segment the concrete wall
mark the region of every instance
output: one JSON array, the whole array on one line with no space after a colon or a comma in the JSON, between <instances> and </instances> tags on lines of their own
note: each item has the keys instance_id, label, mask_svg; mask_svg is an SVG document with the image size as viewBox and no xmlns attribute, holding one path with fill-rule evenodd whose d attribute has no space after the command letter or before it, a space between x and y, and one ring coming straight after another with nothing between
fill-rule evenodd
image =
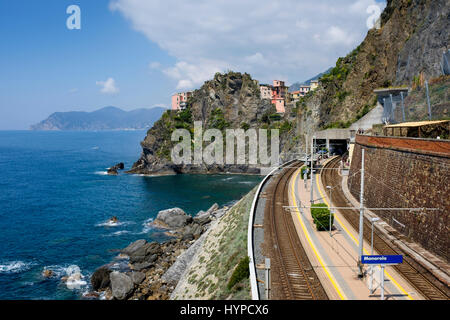
<instances>
[{"instance_id":1,"label":"concrete wall","mask_svg":"<svg viewBox=\"0 0 450 320\"><path fill-rule=\"evenodd\" d=\"M382 122L383 110L383 106L379 103L377 103L377 106L364 116L360 119L351 125L349 129L357 131L358 129L362 129L365 130L372 129L373 124L381 124Z\"/></svg>"},{"instance_id":2,"label":"concrete wall","mask_svg":"<svg viewBox=\"0 0 450 320\"><path fill-rule=\"evenodd\" d=\"M416 207L440 208L436 211L426 211L418 212L385 210L387 211L375 211L380 217L409 239L420 244L426 249L443 258L448 262L450 257L449 253L450 241L449 225L450 207L450 141L406 138L378 137L357 135L353 155L348 183L349 189L357 200L360 196L360 186L361 148L365 149L365 187L364 192L366 208L391 208Z\"/></svg>"},{"instance_id":3,"label":"concrete wall","mask_svg":"<svg viewBox=\"0 0 450 320\"><path fill-rule=\"evenodd\" d=\"M332 139L345 140L350 139L350 130L348 129L328 129L320 131L313 133L316 137L316 139Z\"/></svg>"}]
</instances>

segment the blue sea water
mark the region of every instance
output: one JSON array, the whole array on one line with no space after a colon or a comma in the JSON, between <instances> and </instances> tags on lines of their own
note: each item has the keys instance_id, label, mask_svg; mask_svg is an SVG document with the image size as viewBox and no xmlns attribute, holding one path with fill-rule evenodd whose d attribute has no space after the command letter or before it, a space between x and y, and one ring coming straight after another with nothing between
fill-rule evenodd
<instances>
[{"instance_id":1,"label":"blue sea water","mask_svg":"<svg viewBox=\"0 0 450 320\"><path fill-rule=\"evenodd\" d=\"M148 225L160 210L178 206L194 216L199 210L205 210L215 203L222 205L229 204L243 196L262 179L258 176L230 175L181 175L158 177L146 177L121 173L117 176L106 175L106 168L123 161L127 170L139 157L141 151L140 142L145 137L146 131L69 132L0 131L0 299L80 299L84 293L90 290L89 277L98 267L113 260L118 254L117 250L138 239L162 241L166 240L162 234ZM79 267L82 278L72 287L61 281L62 277L66 276ZM42 271L47 268L53 270L56 275L49 279L42 277ZM105 222L114 215L120 219L118 225L110 226Z\"/></svg>"}]
</instances>

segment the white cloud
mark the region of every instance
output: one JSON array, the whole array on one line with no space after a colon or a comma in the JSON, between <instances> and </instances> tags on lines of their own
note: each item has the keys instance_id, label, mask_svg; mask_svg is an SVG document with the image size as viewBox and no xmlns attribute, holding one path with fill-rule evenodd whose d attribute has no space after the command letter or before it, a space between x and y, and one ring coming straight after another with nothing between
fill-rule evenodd
<instances>
[{"instance_id":1,"label":"white cloud","mask_svg":"<svg viewBox=\"0 0 450 320\"><path fill-rule=\"evenodd\" d=\"M163 71L166 75L178 81L176 89L191 89L202 84L206 80L210 78L217 72L225 70L227 66L220 61L198 61L198 63L194 64L189 63L185 61L180 61L175 64L175 66L168 68Z\"/></svg>"},{"instance_id":2,"label":"white cloud","mask_svg":"<svg viewBox=\"0 0 450 320\"><path fill-rule=\"evenodd\" d=\"M96 85L97 85L102 87L100 91L101 92L107 94L115 94L119 92L119 90L116 85L115 81L113 78L109 77L106 81L96 81Z\"/></svg>"},{"instance_id":3,"label":"white cloud","mask_svg":"<svg viewBox=\"0 0 450 320\"><path fill-rule=\"evenodd\" d=\"M337 26L331 26L330 28L321 34L316 34L312 37L316 40L321 44L334 46L335 45L345 45L350 47L354 42L355 44L355 39L353 34L346 31Z\"/></svg>"},{"instance_id":4,"label":"white cloud","mask_svg":"<svg viewBox=\"0 0 450 320\"><path fill-rule=\"evenodd\" d=\"M253 55L252 55L245 57L245 61L251 64L265 66L269 64L270 62L259 52L258 52Z\"/></svg>"},{"instance_id":5,"label":"white cloud","mask_svg":"<svg viewBox=\"0 0 450 320\"><path fill-rule=\"evenodd\" d=\"M286 0L282 1L266 0L216 0L212 1L144 0L110 0L110 9L122 13L131 23L133 28L142 33L151 41L177 59L176 65L162 70L167 76L177 81L177 89L187 89L201 85L203 81L211 79L217 71L223 72L229 69L249 73L255 78L263 82L268 82L278 76L284 76L286 81L304 80L334 65L337 57L345 55L354 49L363 39L368 31L366 22L370 15L365 10L371 5L383 5L373 0L327 0Z\"/></svg>"}]
</instances>

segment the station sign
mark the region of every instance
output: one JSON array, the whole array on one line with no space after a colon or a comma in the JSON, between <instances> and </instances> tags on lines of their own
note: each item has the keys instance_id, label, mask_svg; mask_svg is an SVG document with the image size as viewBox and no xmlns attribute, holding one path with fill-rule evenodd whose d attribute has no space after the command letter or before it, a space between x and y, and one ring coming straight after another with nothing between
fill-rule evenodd
<instances>
[{"instance_id":1,"label":"station sign","mask_svg":"<svg viewBox=\"0 0 450 320\"><path fill-rule=\"evenodd\" d=\"M362 261L361 259L362 264L378 264L376 265L385 264L401 264L403 261L403 256L401 255L362 255Z\"/></svg>"}]
</instances>

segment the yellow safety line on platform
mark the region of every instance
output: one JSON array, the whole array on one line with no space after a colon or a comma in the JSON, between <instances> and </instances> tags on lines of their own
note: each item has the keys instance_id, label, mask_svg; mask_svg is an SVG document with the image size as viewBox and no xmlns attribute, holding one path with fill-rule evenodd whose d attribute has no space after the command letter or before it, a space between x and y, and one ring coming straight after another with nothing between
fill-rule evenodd
<instances>
[{"instance_id":1,"label":"yellow safety line on platform","mask_svg":"<svg viewBox=\"0 0 450 320\"><path fill-rule=\"evenodd\" d=\"M410 300L414 300L410 295L410 294L406 292L398 282L394 280L394 279L386 270L385 272L386 276L395 284L400 291L407 295L407 296ZM319 192L323 200L328 207L330 207L330 206L327 200L320 187L319 178L320 174L316 174L316 184ZM359 241L354 237L341 221L336 215L334 217L356 244L357 245L359 245ZM366 255L369 255L369 253L363 246L363 250Z\"/></svg>"},{"instance_id":2,"label":"yellow safety line on platform","mask_svg":"<svg viewBox=\"0 0 450 320\"><path fill-rule=\"evenodd\" d=\"M294 189L295 191L295 185L296 179L300 170L299 168L295 174L293 180L294 188L291 183L291 194L294 206L297 214L298 220L299 220L306 238L314 253L318 259L320 264L327 275L336 291L341 299L342 300L347 300L347 298L340 288L339 286L324 264L323 260L320 254L313 243L301 217L300 213L298 209Z\"/></svg>"}]
</instances>

